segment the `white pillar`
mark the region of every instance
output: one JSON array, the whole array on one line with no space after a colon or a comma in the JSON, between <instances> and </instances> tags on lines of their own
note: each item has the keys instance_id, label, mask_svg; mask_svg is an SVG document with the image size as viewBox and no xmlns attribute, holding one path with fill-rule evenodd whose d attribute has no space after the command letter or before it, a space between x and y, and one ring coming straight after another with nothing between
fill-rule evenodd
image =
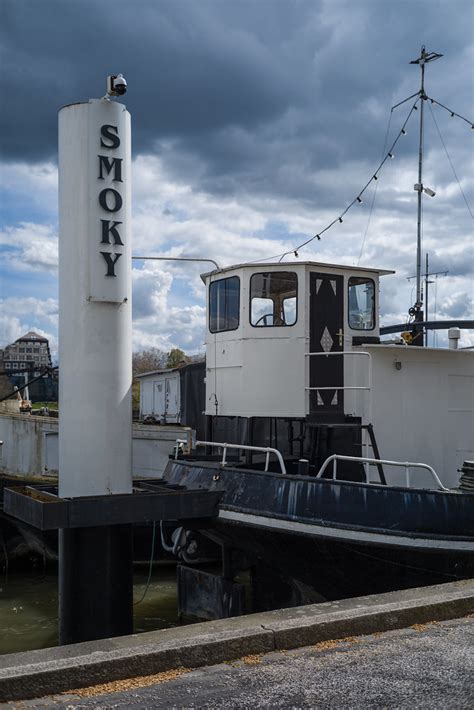
<instances>
[{"instance_id":1,"label":"white pillar","mask_svg":"<svg viewBox=\"0 0 474 710\"><path fill-rule=\"evenodd\" d=\"M59 113L59 460L59 496L64 497L127 493L132 492L132 406L131 399L132 377L131 350L132 325L131 308L131 160L130 115L123 104L105 100L91 100L63 107Z\"/></svg>"}]
</instances>

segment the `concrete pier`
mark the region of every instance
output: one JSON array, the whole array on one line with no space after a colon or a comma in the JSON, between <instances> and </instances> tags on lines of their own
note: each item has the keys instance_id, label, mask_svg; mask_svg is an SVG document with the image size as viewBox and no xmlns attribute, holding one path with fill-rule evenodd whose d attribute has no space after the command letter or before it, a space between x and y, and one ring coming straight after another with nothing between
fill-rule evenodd
<instances>
[{"instance_id":1,"label":"concrete pier","mask_svg":"<svg viewBox=\"0 0 474 710\"><path fill-rule=\"evenodd\" d=\"M472 649L473 617L414 626L403 629L325 642L288 651L276 651L266 654L249 655L234 662L203 667L193 670L178 669L149 677L132 679L49 697L9 704L5 710L31 710L54 707L63 710L91 708L112 710L127 708L184 708L194 710L215 708L249 710L275 708L348 709L379 710L383 708L438 710L449 708L472 710L474 700L469 653Z\"/></svg>"},{"instance_id":2,"label":"concrete pier","mask_svg":"<svg viewBox=\"0 0 474 710\"><path fill-rule=\"evenodd\" d=\"M382 632L463 617L474 613L474 580L465 580L448 584L262 613L148 633L10 655L0 657L0 701L35 698L117 680L155 674L180 668L195 668L233 661L240 658L318 644L328 641Z\"/></svg>"},{"instance_id":3,"label":"concrete pier","mask_svg":"<svg viewBox=\"0 0 474 710\"><path fill-rule=\"evenodd\" d=\"M13 476L32 476L36 477L49 476L58 476L58 436L59 420L45 417L17 414L5 414L0 412L0 439L3 443L0 459L0 473ZM146 425L134 422L132 426L132 472L134 478L158 478L162 476L170 455L173 451L177 439L186 438L187 428L176 425Z\"/></svg>"}]
</instances>

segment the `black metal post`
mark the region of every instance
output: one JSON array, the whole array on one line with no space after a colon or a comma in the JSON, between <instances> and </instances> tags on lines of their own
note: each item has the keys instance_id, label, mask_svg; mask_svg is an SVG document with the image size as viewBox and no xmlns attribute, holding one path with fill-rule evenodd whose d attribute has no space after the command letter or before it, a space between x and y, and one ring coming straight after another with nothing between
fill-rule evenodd
<instances>
[{"instance_id":1,"label":"black metal post","mask_svg":"<svg viewBox=\"0 0 474 710\"><path fill-rule=\"evenodd\" d=\"M59 641L61 645L129 634L133 633L133 609L132 526L127 524L96 527L63 529L59 531Z\"/></svg>"},{"instance_id":2,"label":"black metal post","mask_svg":"<svg viewBox=\"0 0 474 710\"><path fill-rule=\"evenodd\" d=\"M424 346L424 315L423 310L420 309L415 312L415 319L412 325L411 331L412 333L413 339L410 345L415 346Z\"/></svg>"}]
</instances>

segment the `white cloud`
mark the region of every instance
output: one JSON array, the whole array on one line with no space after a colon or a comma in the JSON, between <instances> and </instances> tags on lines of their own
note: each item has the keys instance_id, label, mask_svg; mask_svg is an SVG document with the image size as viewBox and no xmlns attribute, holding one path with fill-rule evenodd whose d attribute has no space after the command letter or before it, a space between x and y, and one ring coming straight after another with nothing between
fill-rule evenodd
<instances>
[{"instance_id":1,"label":"white cloud","mask_svg":"<svg viewBox=\"0 0 474 710\"><path fill-rule=\"evenodd\" d=\"M0 347L4 347L31 330L48 339L52 353L56 355L57 349L58 302L54 299L48 299L44 300L32 297L22 298L10 297L0 300L0 309L3 313L0 317Z\"/></svg>"},{"instance_id":2,"label":"white cloud","mask_svg":"<svg viewBox=\"0 0 474 710\"><path fill-rule=\"evenodd\" d=\"M17 297L8 297L0 301L3 310L13 312L17 315L24 317L41 318L47 321L53 326L57 326L58 312L58 303L56 299L49 298L44 300L33 297L27 297L23 298Z\"/></svg>"},{"instance_id":3,"label":"white cloud","mask_svg":"<svg viewBox=\"0 0 474 710\"><path fill-rule=\"evenodd\" d=\"M133 350L140 350L155 347L167 352L177 346L191 355L203 351L204 339L205 307L195 305L188 307L180 308L171 305L167 310L165 319L155 316L145 320L134 321L133 328Z\"/></svg>"},{"instance_id":4,"label":"white cloud","mask_svg":"<svg viewBox=\"0 0 474 710\"><path fill-rule=\"evenodd\" d=\"M146 255L163 254L213 258L222 266L276 255L301 242L334 219L334 211L289 199L285 201L242 194L239 200L225 196L217 197L173 180L158 157L143 156L134 162L136 181L134 234L138 222L141 226L136 250ZM405 279L415 271L416 215L416 196L412 189L412 175L404 160L399 160L397 167L391 162L386 171L391 170L389 182L380 181L360 264L396 269L399 274L382 279L382 310L385 323L402 323L407 317L407 310L414 302L414 282ZM135 322L135 344L148 342L164 349L176 344L186 349L190 343L195 347L200 337L204 338L204 289L198 274L213 267L185 265L170 261L134 270L134 294L136 311L150 315ZM338 224L299 254L301 259L357 264L368 218L371 195L370 191L362 206L357 205L347 214L342 225ZM430 201L425 209L424 243L438 271L442 262L458 269L470 259L470 232L461 225L456 241L446 240L451 228L447 194L440 194L438 204ZM470 275L453 274L449 279L438 278L430 290L430 318L472 318L472 282ZM180 329L172 329L176 314L173 298L182 302L184 297L189 307L194 300L200 310L181 310ZM369 172L367 167L351 163L346 174L349 185L357 182L356 172ZM327 186L331 180L336 190L340 177L333 171L326 171L317 178ZM428 207L436 209L430 215ZM183 298L183 283L187 293ZM464 340L469 343L469 334Z\"/></svg>"},{"instance_id":5,"label":"white cloud","mask_svg":"<svg viewBox=\"0 0 474 710\"><path fill-rule=\"evenodd\" d=\"M12 315L0 314L0 349L11 343L23 335L25 331L22 326L20 319L17 317Z\"/></svg>"},{"instance_id":6,"label":"white cloud","mask_svg":"<svg viewBox=\"0 0 474 710\"><path fill-rule=\"evenodd\" d=\"M135 351L153 347L168 351L174 347L179 347L190 353L201 351L204 336L205 308L199 305L187 305L183 302L189 297L183 290L173 273L157 263L146 262L142 269L133 268L133 344ZM180 306L173 304L173 285L175 289L175 296L184 303Z\"/></svg>"},{"instance_id":7,"label":"white cloud","mask_svg":"<svg viewBox=\"0 0 474 710\"><path fill-rule=\"evenodd\" d=\"M314 184L331 196L329 204L340 202L337 208L293 196L284 198L241 191L236 195L213 195L201 187L199 170L191 173L188 180L176 177L162 156L140 155L133 161L133 254L168 255L215 259L221 266L267 258L297 246L331 222L357 193L372 170L368 163L348 162L342 176L339 170L314 170ZM416 196L413 190L413 167L405 157L397 154L397 159L387 164L378 183L374 209L369 222L372 188L366 192L362 206L357 204L345 215L343 224L336 224L317 241L300 251L300 258L333 263L357 264L366 230L360 265L397 269L398 275L382 279L382 310L384 323L402 322L414 301L413 284L405 279L415 271ZM135 262L133 273L134 295L134 348L139 349L152 346L167 350L177 346L194 353L202 348L205 324L205 292L199 274L213 268L210 264L187 264L171 262ZM466 216L465 206L453 207L452 183L450 179L436 184L437 194L435 199L424 198L424 246L436 271L449 270L449 278L439 278L430 289L430 315L439 318L473 318L473 283L472 220ZM57 230L51 223L25 222L2 228L0 238L6 263L11 275L29 273L32 291L35 287L35 272L55 274L57 269ZM55 338L57 316L47 300L44 312L39 306L40 299L9 299L8 308L12 318L9 332L37 326ZM55 187L55 171L47 164L35 169L29 180L45 195ZM18 185L27 174L16 165L9 185ZM468 192L470 182L466 179L462 185Z\"/></svg>"},{"instance_id":8,"label":"white cloud","mask_svg":"<svg viewBox=\"0 0 474 710\"><path fill-rule=\"evenodd\" d=\"M54 216L57 212L58 194L58 177L57 166L50 162L31 163L17 162L6 163L0 162L0 179L1 187L8 197L20 205L23 203L25 215L33 211L40 212L44 215Z\"/></svg>"},{"instance_id":9,"label":"white cloud","mask_svg":"<svg viewBox=\"0 0 474 710\"><path fill-rule=\"evenodd\" d=\"M56 272L58 264L58 245L56 229L50 225L22 222L17 226L7 226L0 230L0 245L5 246L3 250L5 262L9 268L19 272L28 271L38 271Z\"/></svg>"}]
</instances>

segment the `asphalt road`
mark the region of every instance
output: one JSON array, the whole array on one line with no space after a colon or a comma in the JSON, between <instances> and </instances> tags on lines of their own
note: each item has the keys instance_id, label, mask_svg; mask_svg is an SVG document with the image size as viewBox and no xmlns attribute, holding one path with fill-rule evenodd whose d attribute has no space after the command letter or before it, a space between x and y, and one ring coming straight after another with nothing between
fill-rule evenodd
<instances>
[{"instance_id":1,"label":"asphalt road","mask_svg":"<svg viewBox=\"0 0 474 710\"><path fill-rule=\"evenodd\" d=\"M239 661L186 672L171 680L162 680L147 687L138 687L84 697L72 694L6 704L0 707L21 710L50 707L74 710L81 708L107 709L112 708L321 708L431 708L465 708L471 710L474 706L474 616L463 619L418 626L402 630L349 639L342 642L328 642L287 652L276 652L262 656L250 656Z\"/></svg>"}]
</instances>

